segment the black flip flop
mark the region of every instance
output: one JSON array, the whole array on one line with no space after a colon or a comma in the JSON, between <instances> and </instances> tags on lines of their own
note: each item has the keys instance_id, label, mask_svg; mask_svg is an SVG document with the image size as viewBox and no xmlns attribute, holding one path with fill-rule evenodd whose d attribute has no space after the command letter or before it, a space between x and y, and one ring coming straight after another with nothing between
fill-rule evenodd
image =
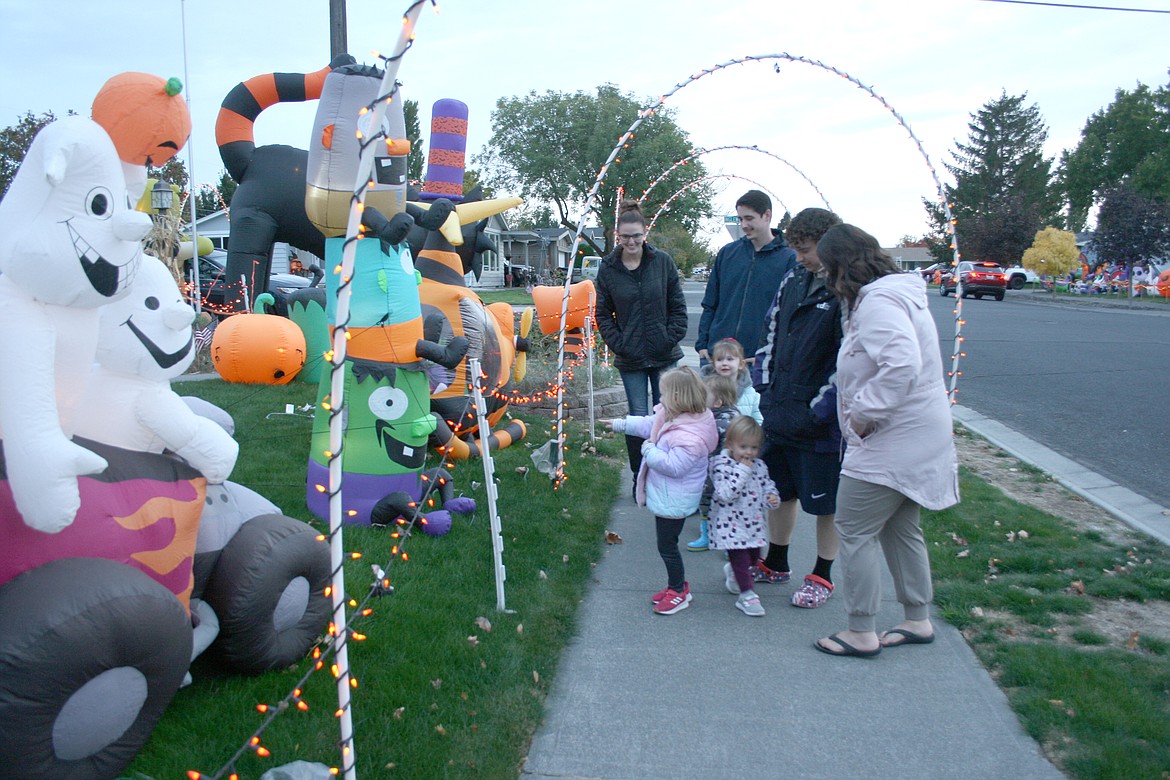
<instances>
[{"instance_id":1,"label":"black flip flop","mask_svg":"<svg viewBox=\"0 0 1170 780\"><path fill-rule=\"evenodd\" d=\"M929 644L933 642L935 638L934 634L927 636L920 635L905 629L896 628L885 631L879 639L879 644L883 638L893 634L903 636L904 640L891 644L882 644L882 647L886 647L890 648L905 645L916 644L920 645Z\"/></svg>"},{"instance_id":2,"label":"black flip flop","mask_svg":"<svg viewBox=\"0 0 1170 780\"><path fill-rule=\"evenodd\" d=\"M858 649L839 638L837 633L826 638L836 643L843 649L837 652L822 645L819 640L814 641L814 647L821 652L829 655L841 657L852 657L869 658L876 657L881 651L881 646L873 650L866 651Z\"/></svg>"}]
</instances>

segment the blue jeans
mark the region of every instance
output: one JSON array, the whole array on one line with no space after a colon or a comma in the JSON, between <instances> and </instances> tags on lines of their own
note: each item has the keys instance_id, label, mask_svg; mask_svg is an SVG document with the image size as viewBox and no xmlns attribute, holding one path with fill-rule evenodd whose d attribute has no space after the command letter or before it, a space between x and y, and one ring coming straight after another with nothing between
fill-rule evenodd
<instances>
[{"instance_id":1,"label":"blue jeans","mask_svg":"<svg viewBox=\"0 0 1170 780\"><path fill-rule=\"evenodd\" d=\"M634 416L648 416L653 406L660 402L659 380L661 373L674 366L669 366L662 368L625 371L620 371L628 405L628 414ZM626 435L626 442L631 471L636 479L641 463L641 447L645 439L636 436Z\"/></svg>"}]
</instances>

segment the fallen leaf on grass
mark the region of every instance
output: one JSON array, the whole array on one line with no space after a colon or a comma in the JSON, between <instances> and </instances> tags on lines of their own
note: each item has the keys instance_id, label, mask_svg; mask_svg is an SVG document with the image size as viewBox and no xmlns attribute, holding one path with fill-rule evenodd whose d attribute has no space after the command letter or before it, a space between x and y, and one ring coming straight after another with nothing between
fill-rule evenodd
<instances>
[{"instance_id":1,"label":"fallen leaf on grass","mask_svg":"<svg viewBox=\"0 0 1170 780\"><path fill-rule=\"evenodd\" d=\"M543 570L539 570L538 577L542 580L546 580L549 578L548 577L547 573Z\"/></svg>"},{"instance_id":2,"label":"fallen leaf on grass","mask_svg":"<svg viewBox=\"0 0 1170 780\"><path fill-rule=\"evenodd\" d=\"M1131 632L1126 643L1126 648L1131 651L1136 651L1140 637L1140 633L1137 631L1131 631Z\"/></svg>"},{"instance_id":3,"label":"fallen leaf on grass","mask_svg":"<svg viewBox=\"0 0 1170 780\"><path fill-rule=\"evenodd\" d=\"M1017 535L1015 531L1005 534L1006 539L1010 543L1016 542Z\"/></svg>"},{"instance_id":4,"label":"fallen leaf on grass","mask_svg":"<svg viewBox=\"0 0 1170 780\"><path fill-rule=\"evenodd\" d=\"M971 608L970 613L971 617L981 618L985 615L981 607L976 606Z\"/></svg>"},{"instance_id":5,"label":"fallen leaf on grass","mask_svg":"<svg viewBox=\"0 0 1170 780\"><path fill-rule=\"evenodd\" d=\"M442 684L442 678L437 678L433 680L432 679L431 683L434 689L439 689Z\"/></svg>"},{"instance_id":6,"label":"fallen leaf on grass","mask_svg":"<svg viewBox=\"0 0 1170 780\"><path fill-rule=\"evenodd\" d=\"M482 630L488 632L492 631L492 625L489 619L483 616L478 616L475 621L476 626Z\"/></svg>"},{"instance_id":7,"label":"fallen leaf on grass","mask_svg":"<svg viewBox=\"0 0 1170 780\"><path fill-rule=\"evenodd\" d=\"M479 643L478 637L474 635L469 635L467 638L468 644L473 647L478 645Z\"/></svg>"},{"instance_id":8,"label":"fallen leaf on grass","mask_svg":"<svg viewBox=\"0 0 1170 780\"><path fill-rule=\"evenodd\" d=\"M950 532L949 535L952 541L955 546L967 546L968 543L967 540L959 536L955 532Z\"/></svg>"},{"instance_id":9,"label":"fallen leaf on grass","mask_svg":"<svg viewBox=\"0 0 1170 780\"><path fill-rule=\"evenodd\" d=\"M969 549L964 549L957 553L955 557L958 558L964 558L968 557L970 552Z\"/></svg>"},{"instance_id":10,"label":"fallen leaf on grass","mask_svg":"<svg viewBox=\"0 0 1170 780\"><path fill-rule=\"evenodd\" d=\"M405 710L405 706L399 707L394 710L392 714L395 719L401 720Z\"/></svg>"},{"instance_id":11,"label":"fallen leaf on grass","mask_svg":"<svg viewBox=\"0 0 1170 780\"><path fill-rule=\"evenodd\" d=\"M469 698L468 692L464 691L460 694L462 700L467 701Z\"/></svg>"},{"instance_id":12,"label":"fallen leaf on grass","mask_svg":"<svg viewBox=\"0 0 1170 780\"><path fill-rule=\"evenodd\" d=\"M605 535L605 541L609 544L621 544L623 541L622 537L614 531L606 530Z\"/></svg>"},{"instance_id":13,"label":"fallen leaf on grass","mask_svg":"<svg viewBox=\"0 0 1170 780\"><path fill-rule=\"evenodd\" d=\"M533 670L533 675L534 683L539 684L540 680L540 676L538 672L539 671Z\"/></svg>"},{"instance_id":14,"label":"fallen leaf on grass","mask_svg":"<svg viewBox=\"0 0 1170 780\"><path fill-rule=\"evenodd\" d=\"M566 553L562 558L563 562L567 564L569 561L569 557Z\"/></svg>"},{"instance_id":15,"label":"fallen leaf on grass","mask_svg":"<svg viewBox=\"0 0 1170 780\"><path fill-rule=\"evenodd\" d=\"M523 624L518 624L516 629L518 634L523 634Z\"/></svg>"},{"instance_id":16,"label":"fallen leaf on grass","mask_svg":"<svg viewBox=\"0 0 1170 780\"><path fill-rule=\"evenodd\" d=\"M441 723L435 727L436 732L441 736L446 736L447 732L443 725Z\"/></svg>"},{"instance_id":17,"label":"fallen leaf on grass","mask_svg":"<svg viewBox=\"0 0 1170 780\"><path fill-rule=\"evenodd\" d=\"M1071 582L1069 587L1070 591L1077 595L1084 595L1085 591L1085 585L1082 579Z\"/></svg>"},{"instance_id":18,"label":"fallen leaf on grass","mask_svg":"<svg viewBox=\"0 0 1170 780\"><path fill-rule=\"evenodd\" d=\"M1022 540L1028 539L1030 535L1026 530L1021 530L1017 532L1017 537Z\"/></svg>"},{"instance_id":19,"label":"fallen leaf on grass","mask_svg":"<svg viewBox=\"0 0 1170 780\"><path fill-rule=\"evenodd\" d=\"M525 476L528 472L528 467L524 466L520 466L515 469L515 471L518 475Z\"/></svg>"}]
</instances>

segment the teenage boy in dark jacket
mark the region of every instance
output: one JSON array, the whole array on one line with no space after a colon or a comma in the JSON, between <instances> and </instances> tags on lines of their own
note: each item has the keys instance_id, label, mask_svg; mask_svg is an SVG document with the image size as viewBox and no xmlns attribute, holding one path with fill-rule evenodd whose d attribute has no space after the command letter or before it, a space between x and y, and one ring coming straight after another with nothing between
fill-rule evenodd
<instances>
[{"instance_id":1,"label":"teenage boy in dark jacket","mask_svg":"<svg viewBox=\"0 0 1170 780\"><path fill-rule=\"evenodd\" d=\"M732 338L741 343L749 360L755 353L762 324L782 279L795 266L796 256L783 237L771 228L772 206L770 198L760 190L750 190L736 201L736 211L745 236L719 249L704 294L695 347L702 361L709 361L708 348L724 338Z\"/></svg>"},{"instance_id":2,"label":"teenage boy in dark jacket","mask_svg":"<svg viewBox=\"0 0 1170 780\"><path fill-rule=\"evenodd\" d=\"M816 250L817 242L831 226L842 223L837 215L824 209L808 208L795 215L785 233L796 252L798 267L784 279L765 321L753 369L753 382L759 394L765 439L762 456L781 497L781 507L769 511L770 544L766 556L753 572L757 582L785 582L790 576L788 550L797 517L797 499L805 512L816 516L817 563L791 599L796 607L814 608L825 604L833 590L830 572L840 544L834 525L836 493L840 470L840 434L836 418L834 377L837 353L843 337L840 304L825 282Z\"/></svg>"}]
</instances>

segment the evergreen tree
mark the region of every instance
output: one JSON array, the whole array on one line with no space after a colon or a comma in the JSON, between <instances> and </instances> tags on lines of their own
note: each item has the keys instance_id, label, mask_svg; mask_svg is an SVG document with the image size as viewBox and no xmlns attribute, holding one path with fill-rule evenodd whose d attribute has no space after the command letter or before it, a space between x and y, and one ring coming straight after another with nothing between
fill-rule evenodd
<instances>
[{"instance_id":1,"label":"evergreen tree","mask_svg":"<svg viewBox=\"0 0 1170 780\"><path fill-rule=\"evenodd\" d=\"M960 250L965 258L995 261L1004 265L1016 265L1041 228L1059 221L1059 192L1052 182L1052 159L1042 156L1048 134L1037 105L1025 105L1026 95L1008 96L1005 92L972 115L967 143L957 143L952 155L953 163L945 165L955 179L955 186L946 186L946 192L955 219ZM945 218L940 205L924 201L935 228L931 250L943 260L951 242L945 235Z\"/></svg>"}]
</instances>

